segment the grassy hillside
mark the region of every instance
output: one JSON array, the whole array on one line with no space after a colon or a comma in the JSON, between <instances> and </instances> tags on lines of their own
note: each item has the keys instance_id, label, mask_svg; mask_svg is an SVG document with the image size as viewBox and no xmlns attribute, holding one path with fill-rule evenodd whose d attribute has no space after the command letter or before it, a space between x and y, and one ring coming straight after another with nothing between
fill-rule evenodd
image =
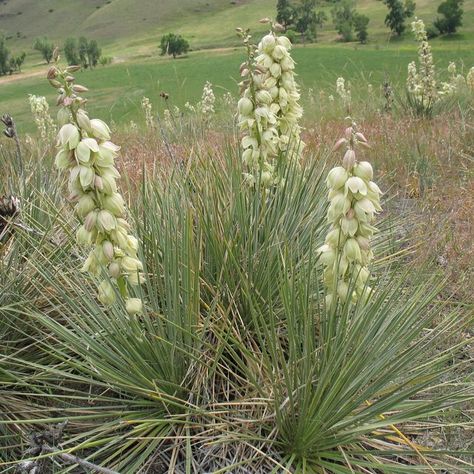
<instances>
[{"instance_id":1,"label":"grassy hillside","mask_svg":"<svg viewBox=\"0 0 474 474\"><path fill-rule=\"evenodd\" d=\"M143 116L140 106L141 99L144 95L150 98L156 107L163 107L159 94L163 90L169 93L171 102L181 107L187 101L194 103L200 99L204 83L208 80L214 84L217 96L228 90L237 96L238 67L243 58L243 50L235 48L221 51L203 51L192 53L187 57L176 60L159 58L130 62L125 62L78 73L78 81L92 89L88 96L91 100L89 107L93 114L120 124L127 124L131 119L143 123ZM307 90L312 87L317 92L323 88L327 94L334 94L336 77L342 75L353 83L356 94L365 93L367 81L378 87L386 76L395 84L405 81L407 64L416 57L416 46L370 46L357 48L340 45L314 45L295 48L294 55L297 62L298 80L303 88L303 103L307 101ZM43 75L0 84L1 112L8 112L15 116L25 132L34 130L33 118L30 113L27 98L29 93L46 96L50 104L54 104L55 91L49 86ZM440 71L445 70L450 60L469 66L474 65L474 52L468 48L460 48L454 51L441 43L434 48L436 64ZM309 104L305 103L307 118L313 117Z\"/></svg>"},{"instance_id":2,"label":"grassy hillside","mask_svg":"<svg viewBox=\"0 0 474 474\"><path fill-rule=\"evenodd\" d=\"M140 102L142 95L150 97L156 104L160 104L159 91L169 91L174 102L181 107L187 101L196 102L199 98L205 81L209 80L216 85L218 91L229 90L236 93L237 72L242 52L231 47L238 43L234 28L239 25L252 27L256 40L266 27L258 23L259 18L270 15L275 11L276 0L123 0L0 0L0 28L10 36L9 47L14 51L26 48L28 55L27 73L11 78L0 78L0 94L1 112L11 112L26 131L34 128L27 101L28 93L45 95L51 100L54 94L43 78L46 67L38 55L29 49L35 36L46 34L60 43L64 37L85 34L99 39L107 55L115 56L115 65L81 73L83 82L91 88L92 110L104 118L123 124L141 117ZM416 56L416 45L409 33L403 39L388 42L388 31L383 22L387 7L377 0L358 0L358 9L370 17L370 42L366 45L337 43L337 35L329 21L320 32L318 44L296 48L295 57L299 63L299 81L306 87L330 89L339 75L349 78L360 76L360 70L376 86L387 73L395 82L404 82L407 63ZM439 67L445 68L450 60L460 61L467 67L474 65L472 42L474 38L474 0L465 0L464 28L453 38L442 38L431 41ZM222 50L192 52L188 57L175 60L159 57L157 47L161 33L174 31L182 34L189 39L193 49L214 47ZM428 22L436 16L437 0L417 0L417 14Z\"/></svg>"},{"instance_id":3,"label":"grassy hillside","mask_svg":"<svg viewBox=\"0 0 474 474\"><path fill-rule=\"evenodd\" d=\"M134 56L155 51L161 35L169 31L181 33L189 39L193 48L230 46L236 43L234 31L236 26L250 26L258 32L263 28L256 22L261 17L275 15L276 0L84 0L0 0L0 29L9 39L9 46L12 50L30 48L36 37L46 35L61 44L66 36L86 35L99 40L108 53L118 56ZM371 41L384 42L389 38L389 33L383 22L388 9L378 0L358 0L356 8L370 17L369 32ZM465 0L464 26L457 38L467 40L474 38L474 0ZM436 16L436 9L441 0L417 0L417 15L430 23ZM332 42L338 39L332 25L330 7L326 5L325 10L329 19L318 35L321 42Z\"/></svg>"}]
</instances>

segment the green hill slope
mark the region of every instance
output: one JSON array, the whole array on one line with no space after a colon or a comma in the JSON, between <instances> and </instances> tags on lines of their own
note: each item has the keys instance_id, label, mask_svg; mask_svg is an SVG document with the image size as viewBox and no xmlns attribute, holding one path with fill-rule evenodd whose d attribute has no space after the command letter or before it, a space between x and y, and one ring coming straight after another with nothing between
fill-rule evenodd
<instances>
[{"instance_id":1,"label":"green hill slope","mask_svg":"<svg viewBox=\"0 0 474 474\"><path fill-rule=\"evenodd\" d=\"M36 37L45 35L60 43L68 36L78 36L83 34L96 39L113 54L148 54L151 49L156 49L160 37L164 32L173 31L185 35L190 41L193 48L230 46L236 42L234 31L236 26L250 26L258 32L263 27L256 22L261 16L274 16L276 0L4 0L0 0L0 30L8 39L9 47L13 49L30 48ZM383 22L387 10L381 1L374 0L358 0L357 9L370 17L369 35L372 40L383 41L388 39L389 33ZM474 0L464 0L465 16L460 38L474 39ZM436 9L441 0L417 0L417 15L430 23L436 16ZM319 41L330 42L338 40L330 19L319 33ZM330 6L325 6L325 10L330 18Z\"/></svg>"}]
</instances>

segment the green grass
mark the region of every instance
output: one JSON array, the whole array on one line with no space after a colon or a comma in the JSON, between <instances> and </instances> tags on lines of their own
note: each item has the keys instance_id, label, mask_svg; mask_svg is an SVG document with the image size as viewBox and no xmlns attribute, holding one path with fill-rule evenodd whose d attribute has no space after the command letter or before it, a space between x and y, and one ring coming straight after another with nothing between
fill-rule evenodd
<instances>
[{"instance_id":1,"label":"green grass","mask_svg":"<svg viewBox=\"0 0 474 474\"><path fill-rule=\"evenodd\" d=\"M164 105L158 94L163 90L169 93L171 103L181 106L187 101L194 103L200 99L204 83L208 80L214 84L218 96L227 90L237 95L238 67L243 58L243 49L230 49L222 52L206 51L191 53L188 57L175 60L156 57L118 64L77 74L78 81L91 89L89 109L93 115L122 124L128 123L132 120L142 123L141 98L147 95L152 101L156 110L162 110ZM334 93L336 78L341 75L352 82L355 89L366 90L365 81L371 82L376 89L387 74L395 84L404 84L408 62L416 58L416 44L380 47L372 45L354 47L345 45L316 45L295 48L294 55L297 62L298 79L304 92L309 88L316 90L325 89L328 94ZM55 92L43 77L33 77L0 85L1 112L13 115L19 124L20 132L30 132L34 130L34 123L30 112L27 98L28 94L45 95L54 111L54 100ZM454 44L439 41L433 43L435 59L440 70L445 69L451 59L465 64L465 70L474 64L474 52L458 43ZM310 118L315 114L306 103L306 115ZM303 93L303 103L308 95Z\"/></svg>"}]
</instances>

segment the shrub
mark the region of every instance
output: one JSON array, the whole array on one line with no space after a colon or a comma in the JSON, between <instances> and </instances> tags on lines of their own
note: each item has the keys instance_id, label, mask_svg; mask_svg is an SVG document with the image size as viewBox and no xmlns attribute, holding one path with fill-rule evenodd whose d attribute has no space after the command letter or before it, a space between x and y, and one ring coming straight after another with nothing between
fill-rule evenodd
<instances>
[{"instance_id":1,"label":"shrub","mask_svg":"<svg viewBox=\"0 0 474 474\"><path fill-rule=\"evenodd\" d=\"M161 55L171 55L175 58L180 55L188 52L189 48L189 44L181 35L177 35L170 33L161 38L160 46L161 50Z\"/></svg>"}]
</instances>

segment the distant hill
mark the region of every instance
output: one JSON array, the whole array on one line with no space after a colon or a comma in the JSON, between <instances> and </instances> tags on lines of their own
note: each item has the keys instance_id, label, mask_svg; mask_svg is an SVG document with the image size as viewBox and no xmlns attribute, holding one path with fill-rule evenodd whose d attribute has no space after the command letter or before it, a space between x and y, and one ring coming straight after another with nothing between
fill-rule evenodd
<instances>
[{"instance_id":1,"label":"distant hill","mask_svg":"<svg viewBox=\"0 0 474 474\"><path fill-rule=\"evenodd\" d=\"M96 39L114 55L145 55L156 48L162 34L171 31L183 34L189 39L192 48L213 47L225 47L235 43L235 26L249 26L258 31L264 30L257 22L260 17L275 15L276 0L0 0L0 32L6 36L11 50L30 48L35 38L39 36L47 36L60 44L66 37L84 35ZM388 39L388 31L382 22L387 11L382 2L375 0L358 0L357 9L371 18L368 37L380 41ZM474 0L464 0L465 19L461 35L463 39L474 39ZM430 22L436 17L436 10L441 0L417 0L417 15ZM337 41L330 18L320 33L320 42ZM326 9L329 19L330 5Z\"/></svg>"}]
</instances>

